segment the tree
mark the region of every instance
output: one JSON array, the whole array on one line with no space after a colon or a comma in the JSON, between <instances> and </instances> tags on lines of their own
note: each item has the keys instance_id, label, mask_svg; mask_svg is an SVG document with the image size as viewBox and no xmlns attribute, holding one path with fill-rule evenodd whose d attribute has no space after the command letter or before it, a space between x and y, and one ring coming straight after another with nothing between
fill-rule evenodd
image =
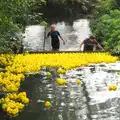
<instances>
[{"instance_id":1,"label":"tree","mask_svg":"<svg viewBox=\"0 0 120 120\"><path fill-rule=\"evenodd\" d=\"M120 51L120 10L116 10L118 9L114 10L111 10L109 14L105 14L100 17L98 17L100 18L96 20L95 24L93 24L94 26L92 28L93 32L97 37L98 35L98 38L102 39L103 42L107 50L118 51Z\"/></svg>"},{"instance_id":2,"label":"tree","mask_svg":"<svg viewBox=\"0 0 120 120\"><path fill-rule=\"evenodd\" d=\"M1 7L0 16L0 37L1 35L0 40L0 51L11 51L13 47L13 45L12 44L16 42L16 46L17 48L17 43L18 45L20 39L21 39L19 34L17 33L20 33L23 28L23 27L26 23L27 14L26 13L27 9L26 11L27 0L1 0L0 3L0 9Z\"/></svg>"},{"instance_id":3,"label":"tree","mask_svg":"<svg viewBox=\"0 0 120 120\"><path fill-rule=\"evenodd\" d=\"M94 11L94 20L91 21L91 29L93 33L94 34L103 42L106 49L114 52L118 52L119 51L120 53L120 1L118 0L100 0L98 3L98 5Z\"/></svg>"},{"instance_id":4,"label":"tree","mask_svg":"<svg viewBox=\"0 0 120 120\"><path fill-rule=\"evenodd\" d=\"M33 19L36 15L32 13L36 4L43 2L45 1L43 0L0 0L0 37L0 51L4 52L9 52L13 50L13 51L19 49L21 45L21 41L23 36L20 34L25 31L25 26L29 24ZM34 12L36 12L35 10Z\"/></svg>"}]
</instances>

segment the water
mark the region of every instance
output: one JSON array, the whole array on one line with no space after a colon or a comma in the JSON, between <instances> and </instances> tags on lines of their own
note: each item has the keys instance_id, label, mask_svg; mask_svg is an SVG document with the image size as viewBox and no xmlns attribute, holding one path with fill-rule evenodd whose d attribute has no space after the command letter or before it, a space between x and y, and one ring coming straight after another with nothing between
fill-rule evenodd
<instances>
[{"instance_id":1,"label":"water","mask_svg":"<svg viewBox=\"0 0 120 120\"><path fill-rule=\"evenodd\" d=\"M89 20L87 19L77 19L79 20L75 20L72 25L65 22L60 22L56 23L56 29L60 32L64 39L66 43L64 46L61 40L60 42L61 44L60 49L61 51L65 50L63 51L78 51L81 49L79 48L81 41L82 41L90 35L91 33L89 25ZM42 51L43 49L44 33L44 27L43 27L39 25L35 25L31 26L28 26L26 29L24 43L25 49L35 51ZM51 41L49 37L47 40L46 38L45 46L45 50L51 50ZM48 33L49 31L49 27L48 25L47 32Z\"/></svg>"},{"instance_id":2,"label":"water","mask_svg":"<svg viewBox=\"0 0 120 120\"><path fill-rule=\"evenodd\" d=\"M101 64L93 65L88 67L78 68L71 70L67 71L65 75L60 75L60 76L56 74L55 69L42 69L41 73L40 74L42 75L29 76L22 85L22 90L26 91L28 96L31 100L30 104L25 109L18 117L13 119L14 120L27 120L25 119L34 120L120 120L120 91L119 93L120 87L119 88L120 80L120 75L117 74L118 71L120 71L120 62L115 62L117 63L109 64ZM60 86L56 84L56 78L58 77L66 79L68 83L67 86ZM108 85L113 85L113 84L118 86L118 89L115 91L109 91L108 89ZM44 108L44 101L50 101L52 105L53 106L49 109ZM51 78L47 78L43 73L44 71L46 74L46 71L50 71L52 73L52 77ZM82 85L77 85L76 82L77 79L81 79L82 83ZM110 67L113 68L111 72L109 70ZM10 120L6 118L5 118L4 120Z\"/></svg>"}]
</instances>

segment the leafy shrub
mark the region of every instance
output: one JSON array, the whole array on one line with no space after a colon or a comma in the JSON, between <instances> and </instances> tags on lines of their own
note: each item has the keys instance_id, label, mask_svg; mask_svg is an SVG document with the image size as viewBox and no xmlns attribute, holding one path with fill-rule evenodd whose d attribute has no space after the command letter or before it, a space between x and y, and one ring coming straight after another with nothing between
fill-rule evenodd
<instances>
[{"instance_id":1,"label":"leafy shrub","mask_svg":"<svg viewBox=\"0 0 120 120\"><path fill-rule=\"evenodd\" d=\"M41 4L41 2L44 2L44 0L0 0L0 32L0 52L6 52L11 51L9 52L19 49L21 47L21 43L23 36L21 36L21 33L24 32L25 28L25 26L32 22L36 15L34 15L32 11L35 6L38 2ZM36 12L35 10L34 12Z\"/></svg>"},{"instance_id":2,"label":"leafy shrub","mask_svg":"<svg viewBox=\"0 0 120 120\"><path fill-rule=\"evenodd\" d=\"M92 31L97 37L98 38L103 42L106 49L107 50L114 52L120 52L120 11L118 6L120 5L118 3L117 5L117 0L116 1L114 0L101 0L100 5L100 7L95 9L98 11L93 15L95 15L95 19L91 22L91 27Z\"/></svg>"}]
</instances>

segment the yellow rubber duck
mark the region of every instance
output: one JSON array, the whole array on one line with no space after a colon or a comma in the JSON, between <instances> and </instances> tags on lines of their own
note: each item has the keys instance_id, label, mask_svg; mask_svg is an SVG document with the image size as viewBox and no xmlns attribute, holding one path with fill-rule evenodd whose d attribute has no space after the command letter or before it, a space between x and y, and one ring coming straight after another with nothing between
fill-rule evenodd
<instances>
[{"instance_id":1,"label":"yellow rubber duck","mask_svg":"<svg viewBox=\"0 0 120 120\"><path fill-rule=\"evenodd\" d=\"M46 101L44 105L46 109L47 108L50 108L52 106L50 102L48 101Z\"/></svg>"},{"instance_id":2,"label":"yellow rubber duck","mask_svg":"<svg viewBox=\"0 0 120 120\"><path fill-rule=\"evenodd\" d=\"M115 85L113 85L113 91L116 91L117 90L117 86Z\"/></svg>"},{"instance_id":3,"label":"yellow rubber duck","mask_svg":"<svg viewBox=\"0 0 120 120\"><path fill-rule=\"evenodd\" d=\"M51 73L49 72L47 72L47 77L50 77L51 75Z\"/></svg>"},{"instance_id":4,"label":"yellow rubber duck","mask_svg":"<svg viewBox=\"0 0 120 120\"><path fill-rule=\"evenodd\" d=\"M2 107L3 110L6 111L8 105L7 104L3 104Z\"/></svg>"},{"instance_id":5,"label":"yellow rubber duck","mask_svg":"<svg viewBox=\"0 0 120 120\"><path fill-rule=\"evenodd\" d=\"M58 85L66 85L67 83L68 82L64 79L58 78L57 77L56 82Z\"/></svg>"},{"instance_id":6,"label":"yellow rubber duck","mask_svg":"<svg viewBox=\"0 0 120 120\"><path fill-rule=\"evenodd\" d=\"M117 86L115 85L109 85L108 88L109 91L116 91L117 90Z\"/></svg>"},{"instance_id":7,"label":"yellow rubber duck","mask_svg":"<svg viewBox=\"0 0 120 120\"><path fill-rule=\"evenodd\" d=\"M65 74L66 72L66 70L62 69L58 69L57 72L59 74Z\"/></svg>"},{"instance_id":8,"label":"yellow rubber duck","mask_svg":"<svg viewBox=\"0 0 120 120\"><path fill-rule=\"evenodd\" d=\"M76 82L79 86L81 84L81 80L76 80Z\"/></svg>"},{"instance_id":9,"label":"yellow rubber duck","mask_svg":"<svg viewBox=\"0 0 120 120\"><path fill-rule=\"evenodd\" d=\"M113 90L113 86L111 85L109 85L108 88L109 91L112 91Z\"/></svg>"}]
</instances>

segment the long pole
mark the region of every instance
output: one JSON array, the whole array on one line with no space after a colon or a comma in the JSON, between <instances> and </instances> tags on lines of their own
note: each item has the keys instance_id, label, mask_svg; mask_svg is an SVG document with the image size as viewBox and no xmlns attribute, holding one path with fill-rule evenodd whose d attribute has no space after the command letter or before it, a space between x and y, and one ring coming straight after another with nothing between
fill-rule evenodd
<instances>
[{"instance_id":1,"label":"long pole","mask_svg":"<svg viewBox=\"0 0 120 120\"><path fill-rule=\"evenodd\" d=\"M44 37L43 48L43 50L45 50L45 46L46 34L46 28L45 26Z\"/></svg>"}]
</instances>

